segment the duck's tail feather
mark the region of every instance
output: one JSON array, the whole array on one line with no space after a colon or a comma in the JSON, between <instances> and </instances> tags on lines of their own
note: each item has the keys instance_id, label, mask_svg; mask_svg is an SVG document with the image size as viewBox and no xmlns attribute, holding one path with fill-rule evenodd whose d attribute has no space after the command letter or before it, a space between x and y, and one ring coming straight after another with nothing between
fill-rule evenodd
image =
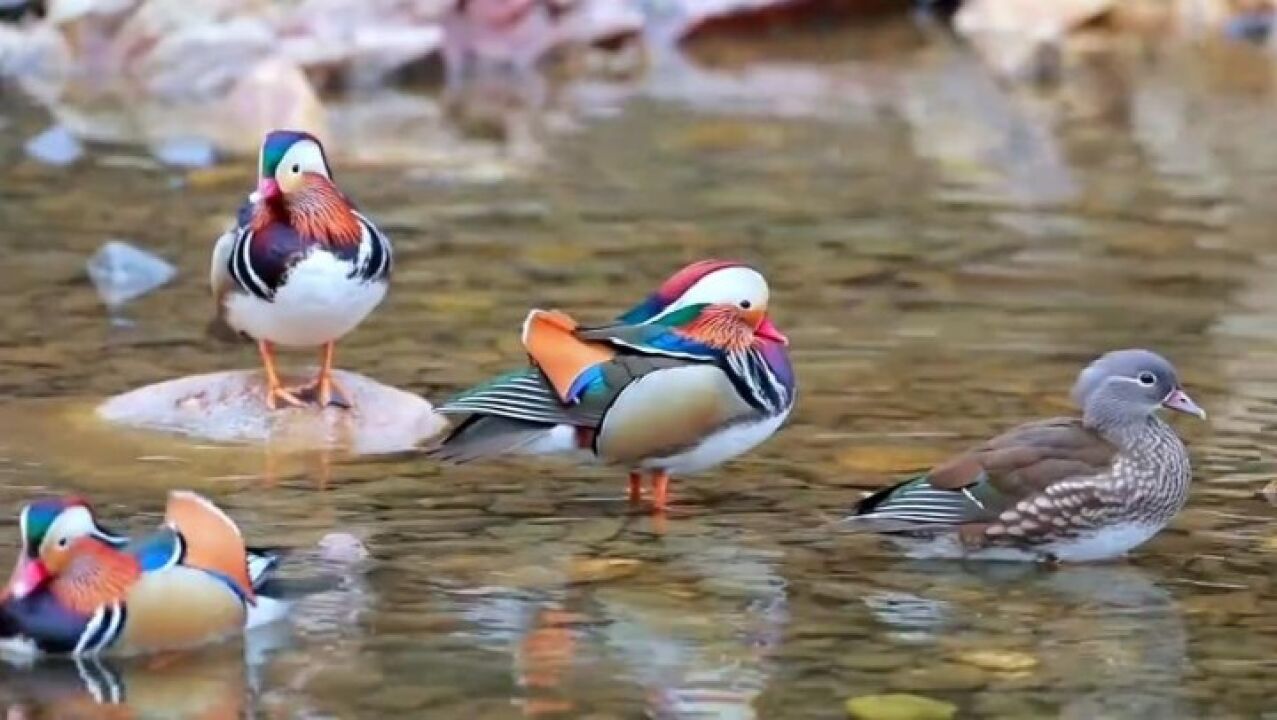
<instances>
[{"instance_id":1,"label":"duck's tail feather","mask_svg":"<svg viewBox=\"0 0 1277 720\"><path fill-rule=\"evenodd\" d=\"M554 431L556 426L511 418L486 415L471 415L454 429L436 446L427 450L427 455L440 460L460 464L482 458L527 451Z\"/></svg>"}]
</instances>

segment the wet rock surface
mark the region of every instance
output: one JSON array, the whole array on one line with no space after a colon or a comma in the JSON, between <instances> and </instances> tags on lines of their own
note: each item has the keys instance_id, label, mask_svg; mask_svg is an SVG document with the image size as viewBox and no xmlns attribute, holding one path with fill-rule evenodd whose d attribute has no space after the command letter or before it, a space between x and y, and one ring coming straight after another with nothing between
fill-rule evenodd
<instances>
[{"instance_id":1,"label":"wet rock surface","mask_svg":"<svg viewBox=\"0 0 1277 720\"><path fill-rule=\"evenodd\" d=\"M425 399L346 371L336 371L336 378L349 393L353 408L281 408L273 411L264 404L264 375L255 371L231 371L182 378L143 387L107 400L97 408L97 415L108 422L122 426L181 434L194 439L226 443L264 443L295 450L340 448L360 455L408 451L441 432L446 423Z\"/></svg>"}]
</instances>

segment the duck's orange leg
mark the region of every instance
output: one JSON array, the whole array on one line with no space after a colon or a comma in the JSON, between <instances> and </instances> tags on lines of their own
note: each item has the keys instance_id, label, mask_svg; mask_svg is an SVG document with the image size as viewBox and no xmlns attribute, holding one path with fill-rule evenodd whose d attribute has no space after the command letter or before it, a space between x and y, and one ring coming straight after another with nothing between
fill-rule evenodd
<instances>
[{"instance_id":1,"label":"duck's orange leg","mask_svg":"<svg viewBox=\"0 0 1277 720\"><path fill-rule=\"evenodd\" d=\"M315 382L311 389L315 402L322 408L331 404L339 407L350 408L349 394L339 385L333 375L333 365L335 354L335 342L330 342L323 345L321 366Z\"/></svg>"},{"instance_id":2,"label":"duck's orange leg","mask_svg":"<svg viewBox=\"0 0 1277 720\"><path fill-rule=\"evenodd\" d=\"M654 473L653 478L653 491L652 500L654 509L661 511L667 510L668 504L668 491L670 480L669 474L665 470L661 470Z\"/></svg>"},{"instance_id":3,"label":"duck's orange leg","mask_svg":"<svg viewBox=\"0 0 1277 720\"><path fill-rule=\"evenodd\" d=\"M258 341L258 347L262 360L267 379L267 390L265 400L267 406L273 410L278 408L281 402L286 405L297 407L303 407L305 403L290 391L284 388L280 380L275 366L274 351L273 345L266 341Z\"/></svg>"},{"instance_id":4,"label":"duck's orange leg","mask_svg":"<svg viewBox=\"0 0 1277 720\"><path fill-rule=\"evenodd\" d=\"M631 503L636 503L641 500L642 492L642 481L643 477L641 473L637 471L633 471L629 473L628 482L628 498Z\"/></svg>"}]
</instances>

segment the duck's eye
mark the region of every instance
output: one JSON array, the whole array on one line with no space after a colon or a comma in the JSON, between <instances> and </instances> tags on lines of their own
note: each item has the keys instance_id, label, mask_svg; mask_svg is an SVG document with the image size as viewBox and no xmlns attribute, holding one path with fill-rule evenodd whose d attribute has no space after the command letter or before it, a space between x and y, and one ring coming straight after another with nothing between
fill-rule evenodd
<instances>
[{"instance_id":1,"label":"duck's eye","mask_svg":"<svg viewBox=\"0 0 1277 720\"><path fill-rule=\"evenodd\" d=\"M68 537L60 537L57 542L57 546L60 548L65 548L68 544Z\"/></svg>"},{"instance_id":2,"label":"duck's eye","mask_svg":"<svg viewBox=\"0 0 1277 720\"><path fill-rule=\"evenodd\" d=\"M1137 378L1138 382L1145 386L1153 386L1156 382L1156 378L1154 374L1146 371L1139 374Z\"/></svg>"},{"instance_id":3,"label":"duck's eye","mask_svg":"<svg viewBox=\"0 0 1277 720\"><path fill-rule=\"evenodd\" d=\"M739 302L739 307L743 309L751 309L752 303L748 300L743 300Z\"/></svg>"},{"instance_id":4,"label":"duck's eye","mask_svg":"<svg viewBox=\"0 0 1277 720\"><path fill-rule=\"evenodd\" d=\"M292 173L296 174L300 173L300 165L298 164L293 164L291 169Z\"/></svg>"}]
</instances>

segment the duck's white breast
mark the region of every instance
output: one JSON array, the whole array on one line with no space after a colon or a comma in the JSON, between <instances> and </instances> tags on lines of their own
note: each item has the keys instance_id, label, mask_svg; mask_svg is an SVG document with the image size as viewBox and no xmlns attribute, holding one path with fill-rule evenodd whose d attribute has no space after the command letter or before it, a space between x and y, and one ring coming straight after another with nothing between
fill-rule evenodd
<instances>
[{"instance_id":1,"label":"duck's white breast","mask_svg":"<svg viewBox=\"0 0 1277 720\"><path fill-rule=\"evenodd\" d=\"M351 264L324 250L314 249L293 267L271 302L246 293L229 293L225 301L227 323L254 338L290 347L312 347L335 341L353 330L384 299L388 285L383 281L369 282L351 274Z\"/></svg>"},{"instance_id":2,"label":"duck's white breast","mask_svg":"<svg viewBox=\"0 0 1277 720\"><path fill-rule=\"evenodd\" d=\"M781 414L756 421L735 424L713 433L687 451L676 455L644 461L641 467L663 469L675 475L701 472L719 465L751 450L772 436L786 420L789 410Z\"/></svg>"}]
</instances>

